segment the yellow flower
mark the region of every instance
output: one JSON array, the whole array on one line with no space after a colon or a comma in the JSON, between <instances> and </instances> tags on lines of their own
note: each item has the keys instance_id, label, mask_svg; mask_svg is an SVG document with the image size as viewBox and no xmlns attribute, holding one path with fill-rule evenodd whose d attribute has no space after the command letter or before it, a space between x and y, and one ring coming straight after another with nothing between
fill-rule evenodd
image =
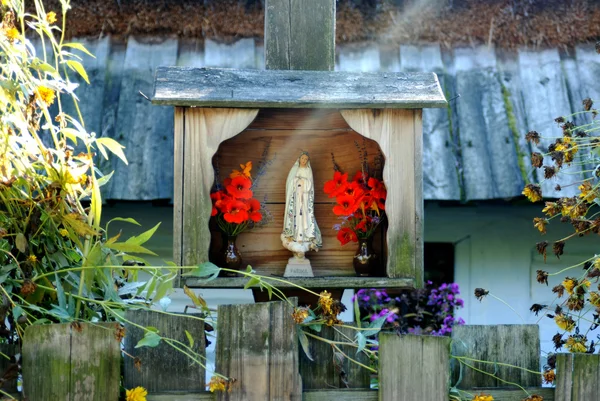
<instances>
[{"instance_id":1,"label":"yellow flower","mask_svg":"<svg viewBox=\"0 0 600 401\"><path fill-rule=\"evenodd\" d=\"M600 307L600 293L598 292L590 292L590 296L589 300L590 304L591 304L596 307Z\"/></svg>"},{"instance_id":2,"label":"yellow flower","mask_svg":"<svg viewBox=\"0 0 600 401\"><path fill-rule=\"evenodd\" d=\"M572 279L567 277L562 283L563 287L564 287L568 294L573 294L573 290L576 285L577 284L575 280Z\"/></svg>"},{"instance_id":3,"label":"yellow flower","mask_svg":"<svg viewBox=\"0 0 600 401\"><path fill-rule=\"evenodd\" d=\"M135 388L130 390L126 390L126 401L146 401L147 391L145 388L139 386Z\"/></svg>"},{"instance_id":4,"label":"yellow flower","mask_svg":"<svg viewBox=\"0 0 600 401\"><path fill-rule=\"evenodd\" d=\"M541 211L550 217L554 217L553 216L560 212L560 209L556 202L545 202L545 208Z\"/></svg>"},{"instance_id":5,"label":"yellow flower","mask_svg":"<svg viewBox=\"0 0 600 401\"><path fill-rule=\"evenodd\" d=\"M295 308L293 314L292 312L292 316L295 322L299 324L303 323L305 319L309 316L309 313L307 308Z\"/></svg>"},{"instance_id":6,"label":"yellow flower","mask_svg":"<svg viewBox=\"0 0 600 401\"><path fill-rule=\"evenodd\" d=\"M68 230L67 230L64 228L63 228L59 230L59 234L63 237L67 237L69 234Z\"/></svg>"},{"instance_id":7,"label":"yellow flower","mask_svg":"<svg viewBox=\"0 0 600 401\"><path fill-rule=\"evenodd\" d=\"M492 401L495 399L490 395L486 395L482 393L483 394L477 395L476 394L472 400L473 401Z\"/></svg>"},{"instance_id":8,"label":"yellow flower","mask_svg":"<svg viewBox=\"0 0 600 401\"><path fill-rule=\"evenodd\" d=\"M559 328L566 331L571 332L575 327L575 323L571 317L565 317L565 316L561 314L557 314L554 318L555 321Z\"/></svg>"},{"instance_id":9,"label":"yellow flower","mask_svg":"<svg viewBox=\"0 0 600 401\"><path fill-rule=\"evenodd\" d=\"M56 13L52 11L46 14L46 21L50 24L52 24L56 22L57 21L56 14Z\"/></svg>"},{"instance_id":10,"label":"yellow flower","mask_svg":"<svg viewBox=\"0 0 600 401\"><path fill-rule=\"evenodd\" d=\"M31 263L34 263L38 261L38 260L36 256L32 254L31 254L27 257L27 261Z\"/></svg>"},{"instance_id":11,"label":"yellow flower","mask_svg":"<svg viewBox=\"0 0 600 401\"><path fill-rule=\"evenodd\" d=\"M212 376L208 384L208 385L210 392L221 391L225 391L227 386L227 382L224 378L215 376Z\"/></svg>"},{"instance_id":12,"label":"yellow flower","mask_svg":"<svg viewBox=\"0 0 600 401\"><path fill-rule=\"evenodd\" d=\"M587 340L588 339L584 336L570 336L567 340L565 345L567 349L571 352L576 353L584 353L587 351L587 347L585 344Z\"/></svg>"},{"instance_id":13,"label":"yellow flower","mask_svg":"<svg viewBox=\"0 0 600 401\"><path fill-rule=\"evenodd\" d=\"M19 31L17 28L13 27L8 29L5 32L6 35L9 40L12 41L18 38L19 36Z\"/></svg>"},{"instance_id":14,"label":"yellow flower","mask_svg":"<svg viewBox=\"0 0 600 401\"><path fill-rule=\"evenodd\" d=\"M37 94L39 99L44 103L49 106L50 105L54 102L55 94L53 90L43 86L39 86L37 90Z\"/></svg>"},{"instance_id":15,"label":"yellow flower","mask_svg":"<svg viewBox=\"0 0 600 401\"><path fill-rule=\"evenodd\" d=\"M331 314L331 307L333 303L333 299L331 298L331 294L326 291L324 291L320 293L319 297L318 304L322 309L324 314Z\"/></svg>"},{"instance_id":16,"label":"yellow flower","mask_svg":"<svg viewBox=\"0 0 600 401\"><path fill-rule=\"evenodd\" d=\"M544 218L537 218L537 217L533 219L534 225L539 231L540 233L545 234L546 232L546 225L548 224L548 220Z\"/></svg>"},{"instance_id":17,"label":"yellow flower","mask_svg":"<svg viewBox=\"0 0 600 401\"><path fill-rule=\"evenodd\" d=\"M585 182L578 187L578 188L581 192L579 195L580 198L589 203L593 202L597 195L594 189L589 181L585 181Z\"/></svg>"},{"instance_id":18,"label":"yellow flower","mask_svg":"<svg viewBox=\"0 0 600 401\"><path fill-rule=\"evenodd\" d=\"M556 378L555 371L553 370L545 370L543 373L543 379L545 383L550 384L554 382Z\"/></svg>"},{"instance_id":19,"label":"yellow flower","mask_svg":"<svg viewBox=\"0 0 600 401\"><path fill-rule=\"evenodd\" d=\"M522 194L526 196L531 202L536 202L542 200L542 194L541 187L538 185L531 184L527 184L522 192Z\"/></svg>"}]
</instances>

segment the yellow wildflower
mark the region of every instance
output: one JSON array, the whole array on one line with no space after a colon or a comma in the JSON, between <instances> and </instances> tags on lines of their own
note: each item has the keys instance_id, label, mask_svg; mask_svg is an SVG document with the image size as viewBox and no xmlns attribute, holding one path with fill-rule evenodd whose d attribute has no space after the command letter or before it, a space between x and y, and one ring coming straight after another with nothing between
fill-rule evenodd
<instances>
[{"instance_id":1,"label":"yellow wildflower","mask_svg":"<svg viewBox=\"0 0 600 401\"><path fill-rule=\"evenodd\" d=\"M37 95L40 100L44 103L49 106L50 105L54 102L55 97L55 93L53 90L43 86L39 86L37 90Z\"/></svg>"},{"instance_id":2,"label":"yellow wildflower","mask_svg":"<svg viewBox=\"0 0 600 401\"><path fill-rule=\"evenodd\" d=\"M130 390L126 390L126 401L146 401L147 391L145 388L139 386L135 388Z\"/></svg>"},{"instance_id":3,"label":"yellow wildflower","mask_svg":"<svg viewBox=\"0 0 600 401\"><path fill-rule=\"evenodd\" d=\"M34 263L38 261L37 257L33 254L31 254L27 257L27 261L31 263Z\"/></svg>"},{"instance_id":4,"label":"yellow wildflower","mask_svg":"<svg viewBox=\"0 0 600 401\"><path fill-rule=\"evenodd\" d=\"M319 297L318 304L322 309L324 314L331 314L331 307L333 303L333 299L331 298L331 294L326 291L324 291L320 293Z\"/></svg>"},{"instance_id":5,"label":"yellow wildflower","mask_svg":"<svg viewBox=\"0 0 600 401\"><path fill-rule=\"evenodd\" d=\"M542 193L541 188L539 185L531 184L527 184L522 192L522 194L526 196L531 202L536 202L542 200Z\"/></svg>"},{"instance_id":6,"label":"yellow wildflower","mask_svg":"<svg viewBox=\"0 0 600 401\"><path fill-rule=\"evenodd\" d=\"M539 218L537 217L533 219L534 225L534 227L538 229L540 233L545 234L546 232L546 225L548 224L548 220L544 218Z\"/></svg>"},{"instance_id":7,"label":"yellow wildflower","mask_svg":"<svg viewBox=\"0 0 600 401\"><path fill-rule=\"evenodd\" d=\"M523 401L543 401L543 397L539 395L534 394L522 400Z\"/></svg>"},{"instance_id":8,"label":"yellow wildflower","mask_svg":"<svg viewBox=\"0 0 600 401\"><path fill-rule=\"evenodd\" d=\"M543 372L543 379L545 383L550 384L554 382L556 378L555 371L551 369L552 370L547 370Z\"/></svg>"},{"instance_id":9,"label":"yellow wildflower","mask_svg":"<svg viewBox=\"0 0 600 401\"><path fill-rule=\"evenodd\" d=\"M210 392L221 391L225 391L227 386L227 382L224 378L215 376L212 376L208 384L208 385Z\"/></svg>"},{"instance_id":10,"label":"yellow wildflower","mask_svg":"<svg viewBox=\"0 0 600 401\"><path fill-rule=\"evenodd\" d=\"M588 339L584 336L570 336L567 340L565 345L568 350L569 351L575 353L584 353L587 351L587 347L585 344L587 340Z\"/></svg>"},{"instance_id":11,"label":"yellow wildflower","mask_svg":"<svg viewBox=\"0 0 600 401\"><path fill-rule=\"evenodd\" d=\"M589 203L593 202L597 195L594 189L589 181L585 181L585 182L578 187L578 188L581 192L579 195L580 198Z\"/></svg>"},{"instance_id":12,"label":"yellow wildflower","mask_svg":"<svg viewBox=\"0 0 600 401\"><path fill-rule=\"evenodd\" d=\"M589 300L590 304L591 304L596 307L600 307L600 293L598 292L590 292L589 296L590 296Z\"/></svg>"},{"instance_id":13,"label":"yellow wildflower","mask_svg":"<svg viewBox=\"0 0 600 401\"><path fill-rule=\"evenodd\" d=\"M304 308L300 307L302 308L295 308L293 314L292 312L292 316L295 322L299 324L303 323L305 319L309 316L308 308Z\"/></svg>"},{"instance_id":14,"label":"yellow wildflower","mask_svg":"<svg viewBox=\"0 0 600 401\"><path fill-rule=\"evenodd\" d=\"M67 237L69 234L68 230L67 230L64 228L63 228L59 230L59 234L63 237Z\"/></svg>"},{"instance_id":15,"label":"yellow wildflower","mask_svg":"<svg viewBox=\"0 0 600 401\"><path fill-rule=\"evenodd\" d=\"M19 36L19 31L17 28L13 27L8 29L5 32L7 38L11 41L12 41L18 38Z\"/></svg>"},{"instance_id":16,"label":"yellow wildflower","mask_svg":"<svg viewBox=\"0 0 600 401\"><path fill-rule=\"evenodd\" d=\"M554 318L555 321L559 328L566 331L571 332L575 327L575 323L571 317L565 317L565 316L561 314L557 314Z\"/></svg>"},{"instance_id":17,"label":"yellow wildflower","mask_svg":"<svg viewBox=\"0 0 600 401\"><path fill-rule=\"evenodd\" d=\"M486 395L482 393L483 394L477 395L476 394L472 400L473 401L492 401L495 399L490 395Z\"/></svg>"},{"instance_id":18,"label":"yellow wildflower","mask_svg":"<svg viewBox=\"0 0 600 401\"><path fill-rule=\"evenodd\" d=\"M573 294L573 290L574 288L577 284L576 280L573 279L568 277L562 282L563 287L564 287L568 294Z\"/></svg>"},{"instance_id":19,"label":"yellow wildflower","mask_svg":"<svg viewBox=\"0 0 600 401\"><path fill-rule=\"evenodd\" d=\"M52 24L56 22L57 21L56 14L55 12L51 11L50 12L46 14L46 21L50 24Z\"/></svg>"},{"instance_id":20,"label":"yellow wildflower","mask_svg":"<svg viewBox=\"0 0 600 401\"><path fill-rule=\"evenodd\" d=\"M550 217L552 217L560 212L560 209L556 202L545 202L545 206L542 211L544 213Z\"/></svg>"}]
</instances>

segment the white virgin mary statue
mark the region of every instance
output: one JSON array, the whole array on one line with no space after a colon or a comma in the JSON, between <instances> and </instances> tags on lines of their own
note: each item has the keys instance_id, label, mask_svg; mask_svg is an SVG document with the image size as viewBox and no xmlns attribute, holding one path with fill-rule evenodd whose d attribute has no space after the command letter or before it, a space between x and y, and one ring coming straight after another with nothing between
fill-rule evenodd
<instances>
[{"instance_id":1,"label":"white virgin mary statue","mask_svg":"<svg viewBox=\"0 0 600 401\"><path fill-rule=\"evenodd\" d=\"M284 247L294 253L294 258L290 259L286 273L287 277L290 264L308 265L310 270L310 262L303 256L306 252L313 250L317 251L322 245L321 233L317 224L314 213L314 181L308 152L302 152L290 170L286 182L286 200L283 230L281 236L281 240Z\"/></svg>"}]
</instances>

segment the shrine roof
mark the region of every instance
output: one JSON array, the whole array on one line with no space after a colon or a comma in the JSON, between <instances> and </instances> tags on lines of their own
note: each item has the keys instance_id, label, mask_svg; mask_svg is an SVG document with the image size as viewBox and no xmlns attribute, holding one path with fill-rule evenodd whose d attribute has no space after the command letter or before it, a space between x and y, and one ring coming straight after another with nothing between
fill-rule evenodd
<instances>
[{"instance_id":1,"label":"shrine roof","mask_svg":"<svg viewBox=\"0 0 600 401\"><path fill-rule=\"evenodd\" d=\"M447 103L436 74L416 72L355 72L239 69L175 67L158 67L156 73L152 103L158 105L213 107L263 108L423 108L446 107Z\"/></svg>"}]
</instances>

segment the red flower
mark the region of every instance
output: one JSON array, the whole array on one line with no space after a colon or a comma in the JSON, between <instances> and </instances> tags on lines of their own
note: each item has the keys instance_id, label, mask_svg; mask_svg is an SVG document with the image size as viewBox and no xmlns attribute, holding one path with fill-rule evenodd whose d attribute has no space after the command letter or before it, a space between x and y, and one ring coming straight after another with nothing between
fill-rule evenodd
<instances>
[{"instance_id":1,"label":"red flower","mask_svg":"<svg viewBox=\"0 0 600 401\"><path fill-rule=\"evenodd\" d=\"M368 184L371 189L371 195L372 199L369 204L369 207L372 207L372 202L375 201L377 206L380 210L385 210L385 202L387 195L387 191L385 185L382 181L372 178L370 178Z\"/></svg>"},{"instance_id":2,"label":"red flower","mask_svg":"<svg viewBox=\"0 0 600 401\"><path fill-rule=\"evenodd\" d=\"M230 199L224 203L223 217L226 222L231 223L241 224L248 220L249 216L248 211L248 205L241 201L233 199Z\"/></svg>"},{"instance_id":3,"label":"red flower","mask_svg":"<svg viewBox=\"0 0 600 401\"><path fill-rule=\"evenodd\" d=\"M340 242L342 246L352 241L353 242L357 242L357 237L355 232L351 229L347 227L343 227L338 231L337 238Z\"/></svg>"},{"instance_id":4,"label":"red flower","mask_svg":"<svg viewBox=\"0 0 600 401\"><path fill-rule=\"evenodd\" d=\"M353 198L357 203L361 201L362 196L364 195L364 191L360 184L354 181L353 181L346 187L343 193L346 195L353 197Z\"/></svg>"},{"instance_id":5,"label":"red flower","mask_svg":"<svg viewBox=\"0 0 600 401\"><path fill-rule=\"evenodd\" d=\"M366 185L369 179L369 177L367 173L364 174L364 176L362 171L357 171L352 181L362 185Z\"/></svg>"},{"instance_id":6,"label":"red flower","mask_svg":"<svg viewBox=\"0 0 600 401\"><path fill-rule=\"evenodd\" d=\"M227 193L233 197L239 199L248 199L252 198L253 194L250 189L251 185L251 181L247 178L242 176L237 176L239 177L232 178L230 184L226 186Z\"/></svg>"},{"instance_id":7,"label":"red flower","mask_svg":"<svg viewBox=\"0 0 600 401\"><path fill-rule=\"evenodd\" d=\"M334 206L333 211L335 215L342 216L346 216L350 215L354 213L358 207L358 205L353 197L348 195L341 195L336 198L338 205Z\"/></svg>"},{"instance_id":8,"label":"red flower","mask_svg":"<svg viewBox=\"0 0 600 401\"><path fill-rule=\"evenodd\" d=\"M343 174L338 171L336 171L332 180L326 182L324 186L324 192L330 196L328 197L335 197L341 194L345 189L348 184L347 179L348 173Z\"/></svg>"},{"instance_id":9,"label":"red flower","mask_svg":"<svg viewBox=\"0 0 600 401\"><path fill-rule=\"evenodd\" d=\"M261 221L262 219L262 215L260 212L261 206L259 201L255 199L251 199L248 201L249 211L249 217L252 221L256 223Z\"/></svg>"},{"instance_id":10,"label":"red flower","mask_svg":"<svg viewBox=\"0 0 600 401\"><path fill-rule=\"evenodd\" d=\"M355 228L356 231L361 231L364 233L368 232L367 231L367 225L368 221L366 217L360 221L359 224L356 225Z\"/></svg>"},{"instance_id":11,"label":"red flower","mask_svg":"<svg viewBox=\"0 0 600 401\"><path fill-rule=\"evenodd\" d=\"M222 190L210 194L210 195L212 202L212 206L211 216L215 216L219 212L223 212L223 207L225 202L232 198L223 191Z\"/></svg>"}]
</instances>

